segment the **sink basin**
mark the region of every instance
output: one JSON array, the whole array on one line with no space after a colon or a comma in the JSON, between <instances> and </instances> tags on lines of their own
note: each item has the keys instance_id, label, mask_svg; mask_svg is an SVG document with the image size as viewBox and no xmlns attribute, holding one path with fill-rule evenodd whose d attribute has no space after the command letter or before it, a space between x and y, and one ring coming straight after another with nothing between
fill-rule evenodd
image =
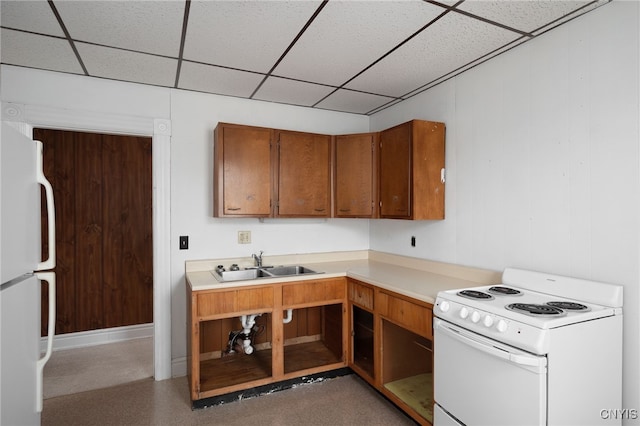
<instances>
[{"instance_id":1,"label":"sink basin","mask_svg":"<svg viewBox=\"0 0 640 426\"><path fill-rule=\"evenodd\" d=\"M315 274L319 273L303 266L296 265L294 266L280 266L269 268L268 272L276 276L302 275L305 274Z\"/></svg>"},{"instance_id":2,"label":"sink basin","mask_svg":"<svg viewBox=\"0 0 640 426\"><path fill-rule=\"evenodd\" d=\"M291 266L280 266L260 268L254 268L232 271L224 271L220 272L216 270L211 272L219 282L227 282L248 280L252 280L262 278L269 278L311 274L319 274L321 273L303 266L297 265L293 265Z\"/></svg>"},{"instance_id":3,"label":"sink basin","mask_svg":"<svg viewBox=\"0 0 640 426\"><path fill-rule=\"evenodd\" d=\"M268 274L265 270L261 269L244 269L246 270L226 271L221 272L217 271L213 271L214 274L219 281L227 282L232 281L250 280L259 278L272 277L272 275Z\"/></svg>"}]
</instances>

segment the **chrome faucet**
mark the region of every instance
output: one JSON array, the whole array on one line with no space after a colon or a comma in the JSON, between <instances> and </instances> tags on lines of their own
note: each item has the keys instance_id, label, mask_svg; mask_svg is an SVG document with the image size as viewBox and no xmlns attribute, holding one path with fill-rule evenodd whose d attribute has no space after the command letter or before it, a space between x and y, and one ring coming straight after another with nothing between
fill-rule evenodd
<instances>
[{"instance_id":1,"label":"chrome faucet","mask_svg":"<svg viewBox=\"0 0 640 426\"><path fill-rule=\"evenodd\" d=\"M262 267L262 257L263 251L260 251L260 255L252 254L255 264L256 267Z\"/></svg>"}]
</instances>

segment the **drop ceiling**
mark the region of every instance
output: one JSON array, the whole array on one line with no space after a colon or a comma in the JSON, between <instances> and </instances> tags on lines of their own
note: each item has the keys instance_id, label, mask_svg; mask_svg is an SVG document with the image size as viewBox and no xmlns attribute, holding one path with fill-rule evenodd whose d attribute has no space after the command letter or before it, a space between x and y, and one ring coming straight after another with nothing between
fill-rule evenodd
<instances>
[{"instance_id":1,"label":"drop ceiling","mask_svg":"<svg viewBox=\"0 0 640 426\"><path fill-rule=\"evenodd\" d=\"M1 23L1 62L5 64L201 92L330 110L369 115L409 98L477 65L605 4L611 0L474 0L452 1L393 0L205 1L136 1L2 0L0 5Z\"/></svg>"}]
</instances>

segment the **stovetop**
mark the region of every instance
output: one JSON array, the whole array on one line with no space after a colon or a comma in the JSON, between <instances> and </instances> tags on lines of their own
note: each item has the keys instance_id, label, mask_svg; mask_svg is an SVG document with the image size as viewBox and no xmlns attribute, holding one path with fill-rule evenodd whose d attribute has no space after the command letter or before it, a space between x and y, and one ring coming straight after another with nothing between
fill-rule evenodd
<instances>
[{"instance_id":1,"label":"stovetop","mask_svg":"<svg viewBox=\"0 0 640 426\"><path fill-rule=\"evenodd\" d=\"M489 286L477 287L466 289L450 290L439 293L438 298L455 302L470 309L478 309L491 314L527 324L542 329L548 329L608 316L616 314L612 308L578 300L555 296L509 285L499 284Z\"/></svg>"},{"instance_id":2,"label":"stovetop","mask_svg":"<svg viewBox=\"0 0 640 426\"><path fill-rule=\"evenodd\" d=\"M622 286L515 269L506 269L503 274L503 283L477 287L443 291L438 294L434 308L434 316L477 333L534 353L545 354L549 350L550 335L557 329L622 314Z\"/></svg>"}]
</instances>

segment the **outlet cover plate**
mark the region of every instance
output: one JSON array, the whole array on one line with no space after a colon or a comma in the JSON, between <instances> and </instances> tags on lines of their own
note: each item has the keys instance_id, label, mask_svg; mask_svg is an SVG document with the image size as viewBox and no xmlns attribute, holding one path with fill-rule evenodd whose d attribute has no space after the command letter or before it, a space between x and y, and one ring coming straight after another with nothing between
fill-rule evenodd
<instances>
[{"instance_id":1,"label":"outlet cover plate","mask_svg":"<svg viewBox=\"0 0 640 426\"><path fill-rule=\"evenodd\" d=\"M250 244L251 242L251 231L238 231L238 244Z\"/></svg>"}]
</instances>

